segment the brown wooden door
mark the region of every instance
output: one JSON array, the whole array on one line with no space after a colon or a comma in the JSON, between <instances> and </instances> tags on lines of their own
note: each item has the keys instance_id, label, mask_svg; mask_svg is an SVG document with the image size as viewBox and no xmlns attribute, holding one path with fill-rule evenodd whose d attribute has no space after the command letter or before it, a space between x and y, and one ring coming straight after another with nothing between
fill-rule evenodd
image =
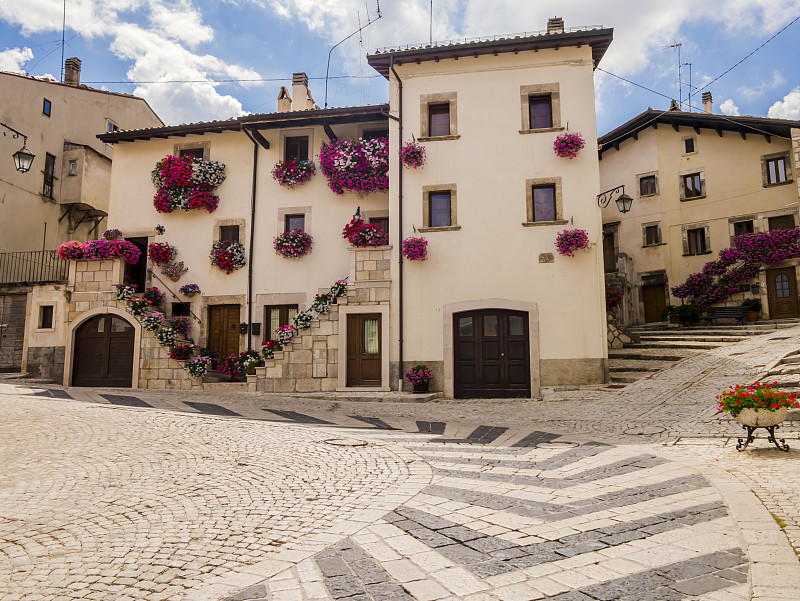
<instances>
[{"instance_id":1,"label":"brown wooden door","mask_svg":"<svg viewBox=\"0 0 800 601\"><path fill-rule=\"evenodd\" d=\"M347 315L347 386L377 387L381 386L382 376L382 358L381 349L382 339L380 314Z\"/></svg>"},{"instance_id":2,"label":"brown wooden door","mask_svg":"<svg viewBox=\"0 0 800 601\"><path fill-rule=\"evenodd\" d=\"M74 386L99 386L132 387L135 332L134 327L123 318L113 315L102 315L90 319L77 329L75 336L72 382Z\"/></svg>"},{"instance_id":3,"label":"brown wooden door","mask_svg":"<svg viewBox=\"0 0 800 601\"><path fill-rule=\"evenodd\" d=\"M147 265L147 254L148 238L144 237L125 238L126 240L134 244L140 250L141 254L140 259L135 263L125 263L125 277L137 286L137 293L143 293L146 287Z\"/></svg>"},{"instance_id":4,"label":"brown wooden door","mask_svg":"<svg viewBox=\"0 0 800 601\"><path fill-rule=\"evenodd\" d=\"M769 302L769 319L778 319L798 317L798 299L795 267L789 268L773 269L766 270L767 287Z\"/></svg>"},{"instance_id":5,"label":"brown wooden door","mask_svg":"<svg viewBox=\"0 0 800 601\"><path fill-rule=\"evenodd\" d=\"M664 283L655 285L647 285L642 287L643 298L644 302L645 322L648 323L662 321L662 314L666 306L666 292Z\"/></svg>"},{"instance_id":6,"label":"brown wooden door","mask_svg":"<svg viewBox=\"0 0 800 601\"><path fill-rule=\"evenodd\" d=\"M209 322L208 347L218 351L220 358L226 357L232 354L239 355L239 341L240 305L213 305L208 308Z\"/></svg>"},{"instance_id":7,"label":"brown wooden door","mask_svg":"<svg viewBox=\"0 0 800 601\"><path fill-rule=\"evenodd\" d=\"M455 398L466 398L530 397L530 366L528 313L522 312L493 309L454 314L454 352Z\"/></svg>"}]
</instances>

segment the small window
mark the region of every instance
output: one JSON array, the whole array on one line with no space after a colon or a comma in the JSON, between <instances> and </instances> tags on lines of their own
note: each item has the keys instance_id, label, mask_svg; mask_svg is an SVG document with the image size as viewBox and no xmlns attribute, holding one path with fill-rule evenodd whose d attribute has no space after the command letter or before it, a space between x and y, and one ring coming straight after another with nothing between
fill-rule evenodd
<instances>
[{"instance_id":1,"label":"small window","mask_svg":"<svg viewBox=\"0 0 800 601\"><path fill-rule=\"evenodd\" d=\"M645 176L639 178L640 192L640 196L648 196L657 194L656 183L656 175L649 175Z\"/></svg>"},{"instance_id":2,"label":"small window","mask_svg":"<svg viewBox=\"0 0 800 601\"><path fill-rule=\"evenodd\" d=\"M77 176L77 160L70 160L68 163L68 168L67 175L70 176Z\"/></svg>"},{"instance_id":3,"label":"small window","mask_svg":"<svg viewBox=\"0 0 800 601\"><path fill-rule=\"evenodd\" d=\"M308 161L309 157L309 136L299 136L295 137L285 137L285 161L294 160L300 162Z\"/></svg>"},{"instance_id":4,"label":"small window","mask_svg":"<svg viewBox=\"0 0 800 601\"><path fill-rule=\"evenodd\" d=\"M644 227L645 235L645 245L648 246L661 244L661 233L659 225L650 225Z\"/></svg>"},{"instance_id":5,"label":"small window","mask_svg":"<svg viewBox=\"0 0 800 601\"><path fill-rule=\"evenodd\" d=\"M275 306L265 306L265 322L267 325L267 330L265 333L265 340L277 340L277 336L274 331L279 327L287 325L293 325L293 320L298 312L298 305L279 305Z\"/></svg>"},{"instance_id":6,"label":"small window","mask_svg":"<svg viewBox=\"0 0 800 601\"><path fill-rule=\"evenodd\" d=\"M779 157L766 160L767 184L776 184L788 182L786 163L786 157Z\"/></svg>"},{"instance_id":7,"label":"small window","mask_svg":"<svg viewBox=\"0 0 800 601\"><path fill-rule=\"evenodd\" d=\"M110 133L116 132L120 130L119 126L113 122L109 120L108 119L107 128L107 132Z\"/></svg>"},{"instance_id":8,"label":"small window","mask_svg":"<svg viewBox=\"0 0 800 601\"><path fill-rule=\"evenodd\" d=\"M794 218L792 215L779 215L781 216L769 217L768 222L770 230L786 230L796 228Z\"/></svg>"},{"instance_id":9,"label":"small window","mask_svg":"<svg viewBox=\"0 0 800 601\"><path fill-rule=\"evenodd\" d=\"M39 317L39 329L53 329L53 324L54 306L50 305L46 305L44 306L40 306Z\"/></svg>"},{"instance_id":10,"label":"small window","mask_svg":"<svg viewBox=\"0 0 800 601\"><path fill-rule=\"evenodd\" d=\"M378 225L384 233L389 234L389 217L376 217L369 219L369 223Z\"/></svg>"},{"instance_id":11,"label":"small window","mask_svg":"<svg viewBox=\"0 0 800 601\"><path fill-rule=\"evenodd\" d=\"M197 148L186 148L178 150L178 156L180 157L189 156L200 159L204 159L204 150L201 146Z\"/></svg>"},{"instance_id":12,"label":"small window","mask_svg":"<svg viewBox=\"0 0 800 601\"><path fill-rule=\"evenodd\" d=\"M553 127L552 114L552 104L551 95L529 96L530 129L540 129Z\"/></svg>"},{"instance_id":13,"label":"small window","mask_svg":"<svg viewBox=\"0 0 800 601\"><path fill-rule=\"evenodd\" d=\"M685 138L684 141L684 154L690 154L695 152L695 138Z\"/></svg>"},{"instance_id":14,"label":"small window","mask_svg":"<svg viewBox=\"0 0 800 601\"><path fill-rule=\"evenodd\" d=\"M684 193L683 198L688 199L701 197L703 194L703 189L701 176L700 172L687 175L683 175L682 178Z\"/></svg>"},{"instance_id":15,"label":"small window","mask_svg":"<svg viewBox=\"0 0 800 601\"><path fill-rule=\"evenodd\" d=\"M51 101L48 99L44 98L43 101L43 106L42 111L44 115L50 117L51 115Z\"/></svg>"},{"instance_id":16,"label":"small window","mask_svg":"<svg viewBox=\"0 0 800 601\"><path fill-rule=\"evenodd\" d=\"M746 234L750 234L754 233L754 224L752 220L747 220L733 223L734 237L737 237Z\"/></svg>"},{"instance_id":17,"label":"small window","mask_svg":"<svg viewBox=\"0 0 800 601\"><path fill-rule=\"evenodd\" d=\"M373 140L381 138L389 138L389 129L379 129L377 130L370 130L364 131L362 135L362 139L367 140Z\"/></svg>"},{"instance_id":18,"label":"small window","mask_svg":"<svg viewBox=\"0 0 800 601\"><path fill-rule=\"evenodd\" d=\"M430 223L426 225L429 227L448 227L452 225L451 218L451 191L437 191L429 193L429 215Z\"/></svg>"},{"instance_id":19,"label":"small window","mask_svg":"<svg viewBox=\"0 0 800 601\"><path fill-rule=\"evenodd\" d=\"M239 233L239 226L233 225L235 226L221 226L220 231L219 240L223 242L240 242Z\"/></svg>"},{"instance_id":20,"label":"small window","mask_svg":"<svg viewBox=\"0 0 800 601\"><path fill-rule=\"evenodd\" d=\"M703 254L707 252L705 233L705 228L696 228L687 230L688 248L688 255L694 255Z\"/></svg>"},{"instance_id":21,"label":"small window","mask_svg":"<svg viewBox=\"0 0 800 601\"><path fill-rule=\"evenodd\" d=\"M555 185L544 185L542 186L536 185L532 187L533 213L533 222L550 221L554 221L557 219L556 214Z\"/></svg>"},{"instance_id":22,"label":"small window","mask_svg":"<svg viewBox=\"0 0 800 601\"><path fill-rule=\"evenodd\" d=\"M429 118L429 137L446 136L450 135L450 106L448 102L441 104L433 104L428 106Z\"/></svg>"},{"instance_id":23,"label":"small window","mask_svg":"<svg viewBox=\"0 0 800 601\"><path fill-rule=\"evenodd\" d=\"M290 215L286 215L284 219L284 231L289 232L293 230L298 229L305 232L305 214L292 214Z\"/></svg>"},{"instance_id":24,"label":"small window","mask_svg":"<svg viewBox=\"0 0 800 601\"><path fill-rule=\"evenodd\" d=\"M179 316L190 317L190 307L184 303L177 302L171 304L171 312L172 316Z\"/></svg>"},{"instance_id":25,"label":"small window","mask_svg":"<svg viewBox=\"0 0 800 601\"><path fill-rule=\"evenodd\" d=\"M48 198L53 198L53 197L55 162L56 157L46 152L43 180L43 186L42 195Z\"/></svg>"}]
</instances>

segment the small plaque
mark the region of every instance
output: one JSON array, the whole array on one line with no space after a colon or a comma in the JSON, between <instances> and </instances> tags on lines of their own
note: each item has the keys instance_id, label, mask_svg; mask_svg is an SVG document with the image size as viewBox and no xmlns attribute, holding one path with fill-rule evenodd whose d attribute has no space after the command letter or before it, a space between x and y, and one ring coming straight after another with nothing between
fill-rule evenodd
<instances>
[{"instance_id":1,"label":"small plaque","mask_svg":"<svg viewBox=\"0 0 800 601\"><path fill-rule=\"evenodd\" d=\"M554 254L552 253L540 253L539 256L539 263L554 263Z\"/></svg>"}]
</instances>

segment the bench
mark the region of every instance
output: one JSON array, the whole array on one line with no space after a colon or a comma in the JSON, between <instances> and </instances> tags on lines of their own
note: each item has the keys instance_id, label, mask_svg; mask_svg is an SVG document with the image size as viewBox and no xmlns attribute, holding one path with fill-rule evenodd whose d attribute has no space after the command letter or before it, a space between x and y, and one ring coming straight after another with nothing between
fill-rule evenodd
<instances>
[{"instance_id":1,"label":"bench","mask_svg":"<svg viewBox=\"0 0 800 601\"><path fill-rule=\"evenodd\" d=\"M707 314L700 318L712 322L718 319L736 319L740 324L744 325L744 321L749 311L748 307L736 306L734 307L711 307L705 312Z\"/></svg>"}]
</instances>

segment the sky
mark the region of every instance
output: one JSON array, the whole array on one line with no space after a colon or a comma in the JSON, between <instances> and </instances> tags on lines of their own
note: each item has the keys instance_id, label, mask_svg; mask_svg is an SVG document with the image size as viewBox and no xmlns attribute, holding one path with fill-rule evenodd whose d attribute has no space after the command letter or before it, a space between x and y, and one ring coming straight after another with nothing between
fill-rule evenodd
<instances>
[{"instance_id":1,"label":"sky","mask_svg":"<svg viewBox=\"0 0 800 601\"><path fill-rule=\"evenodd\" d=\"M366 55L382 47L485 36L541 31L550 16L562 16L567 27L601 26L614 28L614 40L595 74L598 133L603 134L650 107L664 110L680 94L688 111L688 93L713 92L714 112L800 120L800 72L796 61L800 43L800 0L605 0L379 0L324 0L66 0L66 17L63 0L0 0L0 69L61 80L62 23L66 22L64 57L78 56L82 61L81 82L94 87L143 96L167 125L277 111L277 96L281 85L290 86L292 72L307 72L312 95L319 106L325 106L325 75L330 48L369 22L368 26L332 51L327 96L328 107L383 103L388 99L388 84L366 64ZM692 95L691 107L701 111L700 97ZM682 86L678 82L678 64L682 63ZM680 60L674 46L680 44Z\"/></svg>"}]
</instances>

